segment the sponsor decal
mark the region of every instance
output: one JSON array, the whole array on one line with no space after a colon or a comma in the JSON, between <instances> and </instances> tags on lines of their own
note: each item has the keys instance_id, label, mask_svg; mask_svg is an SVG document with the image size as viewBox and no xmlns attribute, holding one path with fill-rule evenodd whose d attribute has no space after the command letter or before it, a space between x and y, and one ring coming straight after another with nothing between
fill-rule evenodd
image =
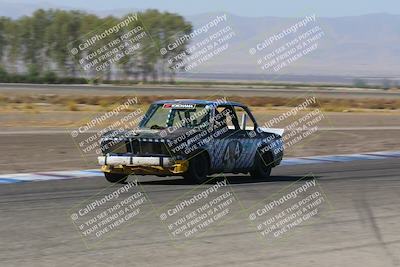
<instances>
[{"instance_id":1,"label":"sponsor decal","mask_svg":"<svg viewBox=\"0 0 400 267\"><path fill-rule=\"evenodd\" d=\"M163 105L163 108L166 109L194 109L196 108L196 104L189 104L173 103L167 103Z\"/></svg>"}]
</instances>

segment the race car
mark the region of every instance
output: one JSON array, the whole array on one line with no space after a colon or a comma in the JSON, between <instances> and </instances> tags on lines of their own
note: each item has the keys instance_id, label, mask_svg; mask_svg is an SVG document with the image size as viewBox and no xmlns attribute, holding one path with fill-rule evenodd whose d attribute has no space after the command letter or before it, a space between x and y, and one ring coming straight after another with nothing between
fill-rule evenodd
<instances>
[{"instance_id":1,"label":"race car","mask_svg":"<svg viewBox=\"0 0 400 267\"><path fill-rule=\"evenodd\" d=\"M282 159L284 150L282 139L283 130L260 127L248 107L240 103L220 99L212 101L179 99L181 100L163 100L152 103L143 117L137 128L132 130L116 130L105 133L100 140L102 156L98 157L98 161L107 180L112 183L125 182L129 174L142 175L173 176L183 176L186 180L196 183L202 183L206 181L208 175L219 173L248 173L255 178L270 178L271 168L279 165Z\"/></svg>"}]
</instances>

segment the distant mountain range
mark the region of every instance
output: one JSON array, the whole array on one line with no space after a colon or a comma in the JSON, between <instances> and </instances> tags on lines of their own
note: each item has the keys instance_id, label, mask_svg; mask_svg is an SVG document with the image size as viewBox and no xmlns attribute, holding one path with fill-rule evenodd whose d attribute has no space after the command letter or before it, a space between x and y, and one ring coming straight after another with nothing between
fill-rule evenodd
<instances>
[{"instance_id":1,"label":"distant mountain range","mask_svg":"<svg viewBox=\"0 0 400 267\"><path fill-rule=\"evenodd\" d=\"M321 27L325 34L320 40L316 50L276 73L276 75L286 74L309 75L377 76L389 76L400 77L400 15L378 14L359 16L331 18L317 18L314 24ZM229 49L203 67L199 67L198 71L209 72L259 73L263 72L257 64L257 57L249 55L249 49L264 40L268 37L278 33L299 21L302 18L279 18L275 17L253 18L230 15L227 22L237 35L231 40ZM199 27L215 15L205 14L187 18L194 24L194 28ZM264 55L274 49L265 49ZM296 36L294 33L288 40ZM280 42L280 46L286 42Z\"/></svg>"},{"instance_id":2,"label":"distant mountain range","mask_svg":"<svg viewBox=\"0 0 400 267\"><path fill-rule=\"evenodd\" d=\"M316 50L277 72L263 72L257 64L257 57L249 55L249 49L264 40L268 37L278 33L296 23L303 18L258 17L260 18L243 17L227 13L228 18L224 25L230 26L236 34L229 42L229 49L196 68L193 72L206 73L222 73L253 74L286 75L327 75L380 77L385 76L395 79L400 77L400 15L380 14L373 14L358 16L327 18L318 18L313 24L321 27L325 34L319 42ZM15 2L1 2L0 16L6 16L14 18L29 14L39 8L52 8L73 9L68 7L50 5L44 2L28 5ZM208 13L192 16L185 16L194 26L195 30L222 13ZM136 9L118 9L111 11L89 11L102 16L111 15L120 16ZM194 42L204 39L205 35L199 35ZM262 55L270 51L266 48Z\"/></svg>"}]
</instances>

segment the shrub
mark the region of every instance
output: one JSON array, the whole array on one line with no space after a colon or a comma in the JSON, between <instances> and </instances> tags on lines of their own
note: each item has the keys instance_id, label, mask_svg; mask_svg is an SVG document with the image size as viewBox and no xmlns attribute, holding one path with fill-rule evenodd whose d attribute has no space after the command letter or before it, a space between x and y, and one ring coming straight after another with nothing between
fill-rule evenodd
<instances>
[{"instance_id":1,"label":"shrub","mask_svg":"<svg viewBox=\"0 0 400 267\"><path fill-rule=\"evenodd\" d=\"M9 76L7 72L4 68L0 66L0 82L8 82L8 80Z\"/></svg>"},{"instance_id":2,"label":"shrub","mask_svg":"<svg viewBox=\"0 0 400 267\"><path fill-rule=\"evenodd\" d=\"M67 105L69 111L77 111L79 110L77 105L75 101L72 100L68 102Z\"/></svg>"},{"instance_id":3,"label":"shrub","mask_svg":"<svg viewBox=\"0 0 400 267\"><path fill-rule=\"evenodd\" d=\"M355 79L353 82L354 87L360 88L364 88L368 86L367 85L365 81L361 79Z\"/></svg>"},{"instance_id":4,"label":"shrub","mask_svg":"<svg viewBox=\"0 0 400 267\"><path fill-rule=\"evenodd\" d=\"M43 77L43 81L46 83L52 84L57 83L58 78L55 72L51 71L47 71L47 73L46 71Z\"/></svg>"}]
</instances>

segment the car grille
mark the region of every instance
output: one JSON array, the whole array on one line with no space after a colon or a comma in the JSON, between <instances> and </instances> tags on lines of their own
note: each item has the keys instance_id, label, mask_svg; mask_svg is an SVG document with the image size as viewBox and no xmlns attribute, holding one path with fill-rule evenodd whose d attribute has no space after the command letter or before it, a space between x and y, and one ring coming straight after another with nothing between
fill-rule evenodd
<instances>
[{"instance_id":1,"label":"car grille","mask_svg":"<svg viewBox=\"0 0 400 267\"><path fill-rule=\"evenodd\" d=\"M101 149L104 154L111 153L120 154L124 154L129 152L129 148L130 148L129 142L127 142L124 140L123 140L115 138L114 139L110 139L102 140L101 143Z\"/></svg>"},{"instance_id":2,"label":"car grille","mask_svg":"<svg viewBox=\"0 0 400 267\"><path fill-rule=\"evenodd\" d=\"M111 140L104 140L102 143L102 150L104 154L110 153L121 154L129 153L137 155L168 155L170 154L163 140L159 139L150 139L131 139L117 140L119 139Z\"/></svg>"}]
</instances>

